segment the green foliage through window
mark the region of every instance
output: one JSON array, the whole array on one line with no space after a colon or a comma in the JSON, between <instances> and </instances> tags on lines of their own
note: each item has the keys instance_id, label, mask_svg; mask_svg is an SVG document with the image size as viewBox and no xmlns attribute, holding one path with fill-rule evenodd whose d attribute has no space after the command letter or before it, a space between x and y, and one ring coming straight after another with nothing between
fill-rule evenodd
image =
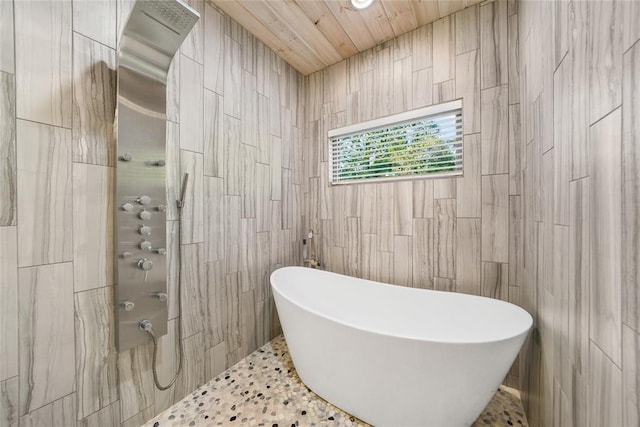
<instances>
[{"instance_id":1,"label":"green foliage through window","mask_svg":"<svg viewBox=\"0 0 640 427\"><path fill-rule=\"evenodd\" d=\"M335 183L365 179L403 177L415 175L446 174L462 172L462 128L461 109L455 110L416 120L331 138L332 154L332 181Z\"/></svg>"}]
</instances>

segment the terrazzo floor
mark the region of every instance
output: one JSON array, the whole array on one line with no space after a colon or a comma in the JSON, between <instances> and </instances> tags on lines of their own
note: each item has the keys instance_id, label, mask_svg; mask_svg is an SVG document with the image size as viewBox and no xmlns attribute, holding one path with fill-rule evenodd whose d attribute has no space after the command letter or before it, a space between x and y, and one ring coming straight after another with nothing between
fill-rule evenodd
<instances>
[{"instance_id":1,"label":"terrazzo floor","mask_svg":"<svg viewBox=\"0 0 640 427\"><path fill-rule=\"evenodd\" d=\"M210 426L261 426L274 427L317 426L369 426L366 423L348 414L311 392L301 381L296 373L283 336L279 336L180 401L145 424L145 427ZM517 391L501 386L492 400L472 426L528 426Z\"/></svg>"}]
</instances>

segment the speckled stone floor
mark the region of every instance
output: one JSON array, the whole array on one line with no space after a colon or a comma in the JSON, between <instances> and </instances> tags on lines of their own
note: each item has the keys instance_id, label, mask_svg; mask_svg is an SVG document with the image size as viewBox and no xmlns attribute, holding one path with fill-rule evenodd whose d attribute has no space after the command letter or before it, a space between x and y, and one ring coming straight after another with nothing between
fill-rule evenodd
<instances>
[{"instance_id":1,"label":"speckled stone floor","mask_svg":"<svg viewBox=\"0 0 640 427\"><path fill-rule=\"evenodd\" d=\"M297 375L289 355L284 337L279 336L180 401L145 424L145 427L210 426L224 425L281 427L310 426L369 426L362 421L348 414L317 396L304 385ZM473 426L528 426L517 392L502 386Z\"/></svg>"}]
</instances>

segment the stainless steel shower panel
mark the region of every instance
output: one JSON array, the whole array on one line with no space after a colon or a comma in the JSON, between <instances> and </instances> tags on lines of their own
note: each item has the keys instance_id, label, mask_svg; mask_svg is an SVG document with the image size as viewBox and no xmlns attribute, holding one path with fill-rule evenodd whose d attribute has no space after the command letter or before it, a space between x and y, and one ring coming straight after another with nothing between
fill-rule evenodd
<instances>
[{"instance_id":1,"label":"stainless steel shower panel","mask_svg":"<svg viewBox=\"0 0 640 427\"><path fill-rule=\"evenodd\" d=\"M117 133L117 160L115 194L115 245L117 344L120 351L148 342L150 337L137 326L144 319L151 320L156 336L166 335L168 318L167 299L167 268L166 205L177 201L166 201L166 80L171 61L186 36L199 18L198 13L179 0L162 1L138 0L124 29L118 52L118 83L116 125Z\"/></svg>"}]
</instances>

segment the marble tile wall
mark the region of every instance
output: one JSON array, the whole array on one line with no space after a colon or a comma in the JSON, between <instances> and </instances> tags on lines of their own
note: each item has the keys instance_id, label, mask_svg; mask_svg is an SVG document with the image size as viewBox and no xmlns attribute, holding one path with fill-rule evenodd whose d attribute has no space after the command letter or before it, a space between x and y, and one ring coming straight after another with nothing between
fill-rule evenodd
<instances>
[{"instance_id":1,"label":"marble tile wall","mask_svg":"<svg viewBox=\"0 0 640 427\"><path fill-rule=\"evenodd\" d=\"M520 303L521 282L516 265L522 252L520 194L520 160L513 147L520 147L519 86L518 44L507 39L508 34L518 34L517 6L506 1L494 1L472 6L309 76L304 161L304 228L318 233L320 263L330 270L401 285L485 295ZM464 177L338 186L329 186L327 130L457 98L463 99L464 143ZM512 385L517 385L518 369L513 369L506 380Z\"/></svg>"},{"instance_id":2,"label":"marble tile wall","mask_svg":"<svg viewBox=\"0 0 640 427\"><path fill-rule=\"evenodd\" d=\"M185 356L183 373L172 388L162 393L152 387L150 345L120 353L116 351L113 291L112 223L114 164L115 61L118 36L135 1L131 0L54 0L34 1L0 0L0 425L138 426L280 333L269 285L269 273L281 265L299 264L302 217L302 149L305 108L304 78L225 14L201 0L187 1L200 12L202 17L171 65L167 94L167 134L169 333L160 338L159 376L166 383L177 367L177 318L178 248L182 249L184 320L182 334ZM175 206L184 172L190 174L182 233L178 228L178 213Z\"/></svg>"},{"instance_id":3,"label":"marble tile wall","mask_svg":"<svg viewBox=\"0 0 640 427\"><path fill-rule=\"evenodd\" d=\"M522 304L534 315L536 327L520 359L521 389L530 425L637 426L640 419L638 342L640 335L640 282L638 274L640 262L640 172L640 132L637 118L640 99L640 35L634 22L640 21L640 9L635 1L566 1L554 2L523 1L517 3L520 53L518 64L522 77L519 90L521 130L523 137L517 150L520 155L522 192L517 202L522 213L519 223L519 237L523 242L523 250L516 259L521 276Z\"/></svg>"}]
</instances>

